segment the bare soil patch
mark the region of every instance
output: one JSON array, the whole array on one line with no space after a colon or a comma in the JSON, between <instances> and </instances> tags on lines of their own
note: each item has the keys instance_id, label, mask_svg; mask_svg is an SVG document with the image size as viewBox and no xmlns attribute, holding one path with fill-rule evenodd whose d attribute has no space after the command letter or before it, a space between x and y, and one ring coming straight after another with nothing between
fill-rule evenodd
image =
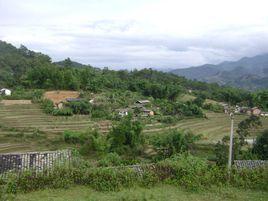
<instances>
[{"instance_id":1,"label":"bare soil patch","mask_svg":"<svg viewBox=\"0 0 268 201\"><path fill-rule=\"evenodd\" d=\"M65 101L67 97L68 98L78 98L79 96L79 92L75 91L63 91L60 90L56 91L49 91L45 92L44 96L46 99L50 99L55 104L57 104L61 102L61 101Z\"/></svg>"},{"instance_id":2,"label":"bare soil patch","mask_svg":"<svg viewBox=\"0 0 268 201\"><path fill-rule=\"evenodd\" d=\"M27 105L32 104L31 100L2 100L0 103L6 106L13 105Z\"/></svg>"}]
</instances>

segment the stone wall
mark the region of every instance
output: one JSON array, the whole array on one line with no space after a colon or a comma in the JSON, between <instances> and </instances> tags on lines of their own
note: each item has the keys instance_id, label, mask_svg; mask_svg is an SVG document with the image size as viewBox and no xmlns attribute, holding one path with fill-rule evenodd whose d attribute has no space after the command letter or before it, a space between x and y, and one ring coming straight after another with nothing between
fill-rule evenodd
<instances>
[{"instance_id":1,"label":"stone wall","mask_svg":"<svg viewBox=\"0 0 268 201\"><path fill-rule=\"evenodd\" d=\"M50 169L57 165L65 164L69 164L70 163L71 155L71 151L69 150L59 150L57 151L36 152L20 153L0 154L0 174L3 174L12 171L17 172L21 172L27 170L39 171L43 171L45 169Z\"/></svg>"},{"instance_id":2,"label":"stone wall","mask_svg":"<svg viewBox=\"0 0 268 201\"><path fill-rule=\"evenodd\" d=\"M239 169L245 168L250 169L258 168L263 167L268 167L268 161L266 160L235 160L234 162L234 166Z\"/></svg>"}]
</instances>

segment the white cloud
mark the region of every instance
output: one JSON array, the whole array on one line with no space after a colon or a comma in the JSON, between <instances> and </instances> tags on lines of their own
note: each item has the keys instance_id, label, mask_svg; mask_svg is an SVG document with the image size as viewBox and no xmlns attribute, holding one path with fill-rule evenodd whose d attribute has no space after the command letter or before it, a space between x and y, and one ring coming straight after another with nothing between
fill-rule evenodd
<instances>
[{"instance_id":1,"label":"white cloud","mask_svg":"<svg viewBox=\"0 0 268 201\"><path fill-rule=\"evenodd\" d=\"M23 44L30 48L50 55L54 61L70 57L81 62L98 66L110 66L114 68L154 67L167 68L182 67L207 63L216 63L228 59L234 60L244 56L251 56L268 52L268 14L266 10L268 2L264 0L238 0L234 1L228 0L223 1L219 0L135 0L90 0L86 1L56 0L43 1L39 0L27 0L23 1L15 0L0 0L0 39L10 42L16 45Z\"/></svg>"}]
</instances>

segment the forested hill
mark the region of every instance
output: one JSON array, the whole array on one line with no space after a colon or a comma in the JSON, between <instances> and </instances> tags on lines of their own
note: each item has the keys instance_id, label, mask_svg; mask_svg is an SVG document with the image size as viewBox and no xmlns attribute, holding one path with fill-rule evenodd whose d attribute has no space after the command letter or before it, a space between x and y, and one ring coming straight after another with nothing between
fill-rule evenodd
<instances>
[{"instance_id":1,"label":"forested hill","mask_svg":"<svg viewBox=\"0 0 268 201\"><path fill-rule=\"evenodd\" d=\"M184 76L189 79L195 79L201 81L210 82L210 83L214 82L223 85L228 85L237 87L251 90L262 89L268 88L268 54L264 54L262 55L258 55L254 57L245 57L237 61L231 62L223 62L217 65L207 64L200 66L181 69L177 69L172 71L171 72L177 75Z\"/></svg>"},{"instance_id":2,"label":"forested hill","mask_svg":"<svg viewBox=\"0 0 268 201\"><path fill-rule=\"evenodd\" d=\"M89 65L80 64L67 59L61 62L53 63L49 56L29 50L24 46L17 48L0 40L0 87L9 87L13 88L20 87L26 88L76 90L80 90L91 91L95 93L104 92L107 90L117 90L135 92L139 93L143 95L157 99L165 99L169 101L174 101L179 94L186 93L191 90L194 95L201 95L206 98L233 103L247 101L248 103L252 100L249 92L229 87L221 87L216 84L210 84L202 82L189 80L170 73L166 73L149 69L136 70L130 71L122 70L116 71L105 68L104 69L94 68Z\"/></svg>"},{"instance_id":3,"label":"forested hill","mask_svg":"<svg viewBox=\"0 0 268 201\"><path fill-rule=\"evenodd\" d=\"M37 53L33 51L29 50L24 46L17 48L3 41L0 41L0 86L5 84L12 85L19 84L17 83L21 80L21 76L25 74L27 70L29 70L36 66L38 66L47 65L51 63L51 61L50 57L41 53Z\"/></svg>"}]
</instances>

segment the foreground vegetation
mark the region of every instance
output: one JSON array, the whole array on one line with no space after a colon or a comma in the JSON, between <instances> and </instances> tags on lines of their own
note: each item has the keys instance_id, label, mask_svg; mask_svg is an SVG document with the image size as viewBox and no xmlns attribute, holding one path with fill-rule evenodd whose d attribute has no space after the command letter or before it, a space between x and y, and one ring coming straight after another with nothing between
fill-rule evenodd
<instances>
[{"instance_id":1,"label":"foreground vegetation","mask_svg":"<svg viewBox=\"0 0 268 201\"><path fill-rule=\"evenodd\" d=\"M87 187L76 186L69 189L50 189L24 194L18 194L15 200L22 201L34 201L38 200L43 201L71 201L75 200L80 201L145 201L167 201L165 200L174 201L210 201L221 200L225 201L229 200L240 201L264 201L268 198L268 193L264 191L254 190L245 190L237 188L225 187L216 188L212 188L206 191L192 192L187 191L184 189L176 186L164 184L159 184L155 186L148 188L141 187L137 187L126 189L116 192L98 192L91 188Z\"/></svg>"},{"instance_id":2,"label":"foreground vegetation","mask_svg":"<svg viewBox=\"0 0 268 201\"><path fill-rule=\"evenodd\" d=\"M243 170L239 170L233 169L230 175L226 169L212 164L208 164L205 160L185 154L174 155L170 158L157 162L152 167L145 165L141 165L142 171L138 171L129 167L123 166L91 168L86 161L75 162L71 167L60 166L48 172L38 173L25 172L19 176L10 175L0 180L1 189L0 193L2 199L6 199L22 192L28 192L50 188L54 189L59 188L69 188L75 185L85 185L97 191L119 191L127 188L146 187L151 187L163 184L169 184L177 188L186 190L191 192L208 191L212 188L217 189L234 187L243 189L262 190L267 192L268 188L268 178L267 169Z\"/></svg>"}]
</instances>

